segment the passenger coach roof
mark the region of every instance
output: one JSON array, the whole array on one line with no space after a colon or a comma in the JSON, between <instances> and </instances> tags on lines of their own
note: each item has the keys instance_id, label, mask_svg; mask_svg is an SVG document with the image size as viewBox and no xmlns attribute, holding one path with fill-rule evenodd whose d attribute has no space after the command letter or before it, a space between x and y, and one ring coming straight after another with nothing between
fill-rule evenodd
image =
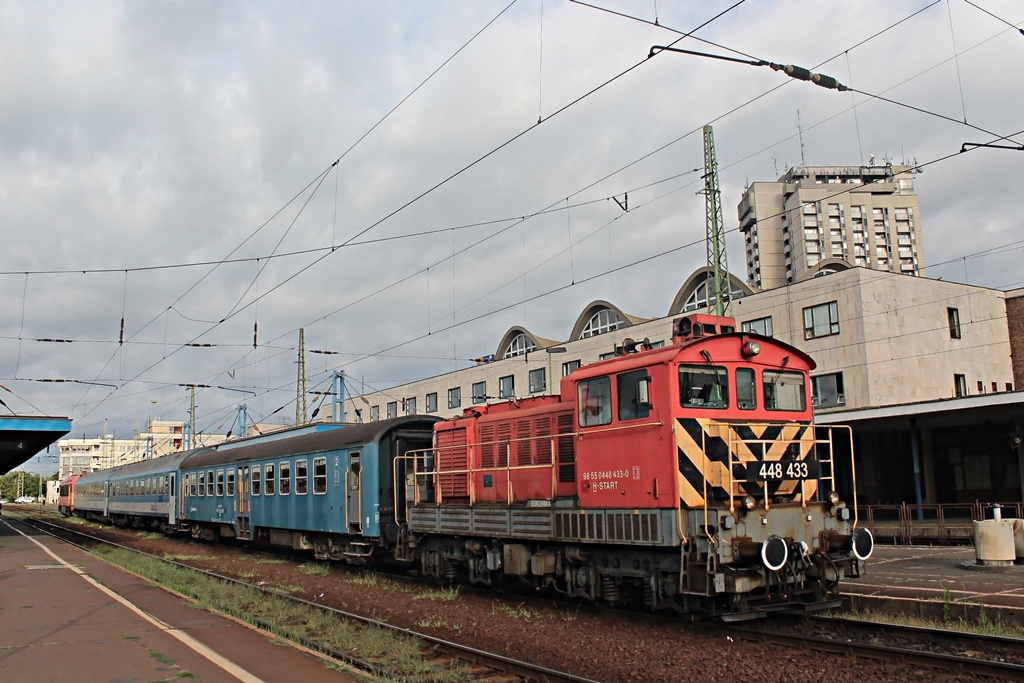
<instances>
[{"instance_id":1,"label":"passenger coach roof","mask_svg":"<svg viewBox=\"0 0 1024 683\"><path fill-rule=\"evenodd\" d=\"M184 459L209 451L209 447L174 453L160 457L85 474L79 479L77 485L88 483L103 482L114 479L147 475L154 472L165 472L176 469Z\"/></svg>"},{"instance_id":2,"label":"passenger coach roof","mask_svg":"<svg viewBox=\"0 0 1024 683\"><path fill-rule=\"evenodd\" d=\"M391 431L414 429L432 430L434 423L440 421L439 417L421 415L417 416L404 416L382 421L346 426L336 429L269 441L255 442L246 446L234 445L229 449L218 450L210 449L187 460L182 467L188 469L216 466L248 461L326 452L358 446L377 441Z\"/></svg>"}]
</instances>

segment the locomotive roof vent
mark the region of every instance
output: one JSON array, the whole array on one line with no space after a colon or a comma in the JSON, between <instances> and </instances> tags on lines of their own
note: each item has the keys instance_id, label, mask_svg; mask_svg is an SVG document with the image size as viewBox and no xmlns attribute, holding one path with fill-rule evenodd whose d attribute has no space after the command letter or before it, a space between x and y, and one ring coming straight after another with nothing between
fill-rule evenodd
<instances>
[{"instance_id":1,"label":"locomotive roof vent","mask_svg":"<svg viewBox=\"0 0 1024 683\"><path fill-rule=\"evenodd\" d=\"M684 342L703 337L719 334L723 334L735 332L736 322L734 318L729 317L700 314L696 313L678 318L673 321L673 338L678 343Z\"/></svg>"}]
</instances>

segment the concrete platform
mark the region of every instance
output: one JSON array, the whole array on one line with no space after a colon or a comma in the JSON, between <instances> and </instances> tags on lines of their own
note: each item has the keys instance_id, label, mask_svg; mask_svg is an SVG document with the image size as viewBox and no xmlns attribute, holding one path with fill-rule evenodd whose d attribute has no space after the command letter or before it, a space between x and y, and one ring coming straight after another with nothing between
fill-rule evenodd
<instances>
[{"instance_id":1,"label":"concrete platform","mask_svg":"<svg viewBox=\"0 0 1024 683\"><path fill-rule=\"evenodd\" d=\"M186 671L204 683L244 681L248 683L287 681L337 681L345 683L363 679L328 668L320 657L281 642L238 622L194 607L191 603L85 553L5 517L0 517L0 681L7 683L50 681L93 683L108 681L121 683L171 681Z\"/></svg>"},{"instance_id":2,"label":"concrete platform","mask_svg":"<svg viewBox=\"0 0 1024 683\"><path fill-rule=\"evenodd\" d=\"M989 622L1001 621L1005 624L1024 625L1024 576L1018 571L972 571L963 565L975 562L974 547L948 546L876 546L874 554L868 561L865 574L861 579L842 581L840 588L850 599L850 606L910 614L939 621L963 619L977 624L983 617Z\"/></svg>"}]
</instances>

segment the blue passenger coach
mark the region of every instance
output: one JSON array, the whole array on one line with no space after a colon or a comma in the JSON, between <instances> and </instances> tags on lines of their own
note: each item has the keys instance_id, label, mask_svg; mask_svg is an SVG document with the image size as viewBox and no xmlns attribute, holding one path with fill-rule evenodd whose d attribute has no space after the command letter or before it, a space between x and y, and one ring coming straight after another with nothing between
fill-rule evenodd
<instances>
[{"instance_id":1,"label":"blue passenger coach","mask_svg":"<svg viewBox=\"0 0 1024 683\"><path fill-rule=\"evenodd\" d=\"M396 540L399 527L394 508L404 509L405 486L394 487L395 458L410 450L431 448L433 426L439 418L428 416L405 416L383 421L354 425L275 440L254 440L251 444L237 443L191 456L182 463L183 524L188 525L194 538L236 538L312 550L318 559L334 559L362 565L378 550ZM399 482L404 481L404 460L399 460Z\"/></svg>"},{"instance_id":2,"label":"blue passenger coach","mask_svg":"<svg viewBox=\"0 0 1024 683\"><path fill-rule=\"evenodd\" d=\"M83 474L77 481L75 487L75 513L80 516L108 521L118 526L132 526L138 528L153 528L168 532L176 527L179 513L178 472L183 460L210 449L199 449L146 460L115 468Z\"/></svg>"}]
</instances>

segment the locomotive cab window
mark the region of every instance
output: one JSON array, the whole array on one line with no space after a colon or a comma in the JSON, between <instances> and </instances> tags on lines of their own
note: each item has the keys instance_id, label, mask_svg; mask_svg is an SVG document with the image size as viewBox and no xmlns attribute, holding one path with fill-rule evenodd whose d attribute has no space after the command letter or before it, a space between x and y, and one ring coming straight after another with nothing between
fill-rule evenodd
<instances>
[{"instance_id":1,"label":"locomotive cab window","mask_svg":"<svg viewBox=\"0 0 1024 683\"><path fill-rule=\"evenodd\" d=\"M609 377L601 377L580 382L578 388L579 426L594 426L611 424L612 407L611 394L611 382Z\"/></svg>"},{"instance_id":2,"label":"locomotive cab window","mask_svg":"<svg viewBox=\"0 0 1024 683\"><path fill-rule=\"evenodd\" d=\"M679 371L680 403L683 408L724 409L729 407L728 373L724 367L704 365L693 366L681 365Z\"/></svg>"},{"instance_id":3,"label":"locomotive cab window","mask_svg":"<svg viewBox=\"0 0 1024 683\"><path fill-rule=\"evenodd\" d=\"M646 370L640 370L635 372L623 373L617 376L618 404L618 417L619 421L644 418L648 417L651 409L649 394L649 388L650 378Z\"/></svg>"},{"instance_id":4,"label":"locomotive cab window","mask_svg":"<svg viewBox=\"0 0 1024 683\"><path fill-rule=\"evenodd\" d=\"M736 399L738 408L744 410L752 410L757 408L755 385L756 387L755 372L752 368L738 368L736 371Z\"/></svg>"},{"instance_id":5,"label":"locomotive cab window","mask_svg":"<svg viewBox=\"0 0 1024 683\"><path fill-rule=\"evenodd\" d=\"M807 407L805 377L801 372L764 370L762 377L765 409L776 411L805 411Z\"/></svg>"}]
</instances>

